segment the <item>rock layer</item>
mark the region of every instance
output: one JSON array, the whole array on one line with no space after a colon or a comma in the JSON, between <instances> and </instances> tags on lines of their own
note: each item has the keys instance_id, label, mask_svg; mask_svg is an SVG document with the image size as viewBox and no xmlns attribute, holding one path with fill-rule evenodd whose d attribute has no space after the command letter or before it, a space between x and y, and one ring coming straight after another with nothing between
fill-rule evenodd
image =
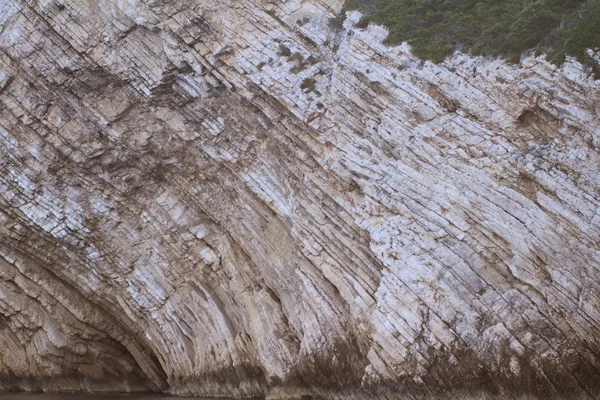
<instances>
[{"instance_id":1,"label":"rock layer","mask_svg":"<svg viewBox=\"0 0 600 400\"><path fill-rule=\"evenodd\" d=\"M360 16L352 12L340 30L328 22L342 8L340 0L0 0L0 390L157 392L204 396L448 399L490 398L591 399L600 397L600 161L599 85L575 61L558 68L530 55L519 65L456 54L439 66L415 59L406 46L385 47L383 27L353 28Z\"/></svg>"}]
</instances>

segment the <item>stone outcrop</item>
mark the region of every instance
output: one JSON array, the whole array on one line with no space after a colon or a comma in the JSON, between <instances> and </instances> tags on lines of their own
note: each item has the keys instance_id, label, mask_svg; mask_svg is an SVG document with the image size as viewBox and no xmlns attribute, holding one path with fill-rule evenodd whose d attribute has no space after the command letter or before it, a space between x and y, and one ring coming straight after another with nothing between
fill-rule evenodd
<instances>
[{"instance_id":1,"label":"stone outcrop","mask_svg":"<svg viewBox=\"0 0 600 400\"><path fill-rule=\"evenodd\" d=\"M343 5L337 0L0 0L0 390L159 392L181 395L287 398L291 397L445 399L569 398L592 399L600 397L600 88L580 65L572 61L559 68L531 55L519 65L458 54L438 66L414 58L406 46L387 47L384 28L354 29L360 15L350 12L342 30L328 23Z\"/></svg>"}]
</instances>

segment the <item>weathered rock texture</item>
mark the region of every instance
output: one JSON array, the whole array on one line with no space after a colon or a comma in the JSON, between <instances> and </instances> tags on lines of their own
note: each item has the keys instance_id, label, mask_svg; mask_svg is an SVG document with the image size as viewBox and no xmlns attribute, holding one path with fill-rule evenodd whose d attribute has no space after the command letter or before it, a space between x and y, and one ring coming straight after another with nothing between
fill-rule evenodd
<instances>
[{"instance_id":1,"label":"weathered rock texture","mask_svg":"<svg viewBox=\"0 0 600 400\"><path fill-rule=\"evenodd\" d=\"M600 397L600 87L573 61L560 68L529 56L520 66L457 54L440 66L415 60L406 47L383 46L384 28L353 29L360 15L351 13L340 31L327 22L341 7L341 0L0 0L0 390L160 392L180 395L440 399L498 398L591 399Z\"/></svg>"}]
</instances>

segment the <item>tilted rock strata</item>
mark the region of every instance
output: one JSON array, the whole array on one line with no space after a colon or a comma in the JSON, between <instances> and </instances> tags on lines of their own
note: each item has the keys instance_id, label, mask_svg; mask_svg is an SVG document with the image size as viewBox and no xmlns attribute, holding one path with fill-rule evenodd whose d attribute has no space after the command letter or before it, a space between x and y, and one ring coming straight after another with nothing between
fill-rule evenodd
<instances>
[{"instance_id":1,"label":"tilted rock strata","mask_svg":"<svg viewBox=\"0 0 600 400\"><path fill-rule=\"evenodd\" d=\"M383 28L353 29L360 15L351 12L341 31L327 22L341 7L341 0L66 1L0 0L0 390L164 392L178 395L363 398L598 398L600 392L600 129L598 86L576 62L558 69L539 58L528 57L518 66L458 54L438 67L415 59L405 46L386 47Z\"/></svg>"}]
</instances>

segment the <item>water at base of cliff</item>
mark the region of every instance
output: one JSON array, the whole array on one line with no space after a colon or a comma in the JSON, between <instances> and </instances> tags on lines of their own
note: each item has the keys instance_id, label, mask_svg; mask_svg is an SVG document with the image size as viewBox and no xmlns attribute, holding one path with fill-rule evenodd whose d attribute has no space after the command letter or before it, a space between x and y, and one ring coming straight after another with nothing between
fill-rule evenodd
<instances>
[{"instance_id":1,"label":"water at base of cliff","mask_svg":"<svg viewBox=\"0 0 600 400\"><path fill-rule=\"evenodd\" d=\"M0 393L0 400L80 400L143 400L165 400L169 399L192 400L227 400L222 398L218 399L206 398L186 398L155 395L127 395L105 394L98 394L94 395L86 394L35 394L13 393Z\"/></svg>"}]
</instances>

